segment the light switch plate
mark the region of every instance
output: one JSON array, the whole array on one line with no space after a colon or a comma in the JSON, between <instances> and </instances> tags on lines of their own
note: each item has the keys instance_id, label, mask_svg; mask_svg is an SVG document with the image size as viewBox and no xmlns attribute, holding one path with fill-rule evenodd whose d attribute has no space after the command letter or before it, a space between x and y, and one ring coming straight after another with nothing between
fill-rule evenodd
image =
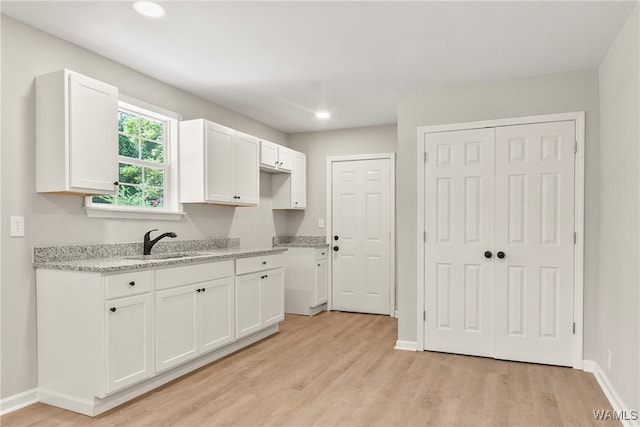
<instances>
[{"instance_id":1,"label":"light switch plate","mask_svg":"<svg viewBox=\"0 0 640 427\"><path fill-rule=\"evenodd\" d=\"M320 229L324 228L324 219L322 218L321 217L318 221L318 228L320 228Z\"/></svg>"}]
</instances>

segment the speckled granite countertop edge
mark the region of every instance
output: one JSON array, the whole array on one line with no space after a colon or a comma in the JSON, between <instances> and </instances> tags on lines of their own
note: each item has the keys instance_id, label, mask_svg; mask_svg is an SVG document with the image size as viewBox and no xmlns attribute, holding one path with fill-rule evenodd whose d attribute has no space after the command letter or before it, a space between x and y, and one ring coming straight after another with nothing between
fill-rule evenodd
<instances>
[{"instance_id":1,"label":"speckled granite countertop edge","mask_svg":"<svg viewBox=\"0 0 640 427\"><path fill-rule=\"evenodd\" d=\"M315 248L326 247L330 245L326 241L325 236L277 236L272 238L272 243L274 248L278 247L282 247Z\"/></svg>"},{"instance_id":2,"label":"speckled granite countertop edge","mask_svg":"<svg viewBox=\"0 0 640 427\"><path fill-rule=\"evenodd\" d=\"M178 258L141 260L135 259L130 259L120 256L116 257L75 260L44 262L36 262L32 265L37 269L47 269L73 271L106 273L130 271L170 266L187 265L191 264L266 255L276 254L285 252L287 248L260 248L258 249L226 249L211 251L203 251L197 255Z\"/></svg>"}]
</instances>

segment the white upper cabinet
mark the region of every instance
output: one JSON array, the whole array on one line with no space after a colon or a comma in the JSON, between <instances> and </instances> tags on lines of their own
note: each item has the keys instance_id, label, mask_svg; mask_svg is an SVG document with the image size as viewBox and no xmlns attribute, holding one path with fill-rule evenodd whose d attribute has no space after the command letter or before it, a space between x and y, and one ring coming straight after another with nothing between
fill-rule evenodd
<instances>
[{"instance_id":1,"label":"white upper cabinet","mask_svg":"<svg viewBox=\"0 0 640 427\"><path fill-rule=\"evenodd\" d=\"M278 162L278 145L274 143L267 141L262 140L260 143L260 168L264 170L271 171L277 170Z\"/></svg>"},{"instance_id":2,"label":"white upper cabinet","mask_svg":"<svg viewBox=\"0 0 640 427\"><path fill-rule=\"evenodd\" d=\"M258 206L259 202L259 167L258 162L259 140L252 136L237 132L233 148L233 172L234 194L237 198L237 204L250 205Z\"/></svg>"},{"instance_id":3,"label":"white upper cabinet","mask_svg":"<svg viewBox=\"0 0 640 427\"><path fill-rule=\"evenodd\" d=\"M291 172L293 167L293 159L294 151L282 146L278 146L278 153L279 165L278 167L280 171Z\"/></svg>"},{"instance_id":4,"label":"white upper cabinet","mask_svg":"<svg viewBox=\"0 0 640 427\"><path fill-rule=\"evenodd\" d=\"M260 143L260 169L267 172L283 172L287 173L291 172L293 165L293 150L268 141L261 140Z\"/></svg>"},{"instance_id":5,"label":"white upper cabinet","mask_svg":"<svg viewBox=\"0 0 640 427\"><path fill-rule=\"evenodd\" d=\"M306 154L291 150L293 155L293 167L290 175L281 174L272 176L273 209L306 209Z\"/></svg>"},{"instance_id":6,"label":"white upper cabinet","mask_svg":"<svg viewBox=\"0 0 640 427\"><path fill-rule=\"evenodd\" d=\"M259 142L257 138L236 131L230 128L201 119L180 122L179 164L180 168L180 195L181 203L213 203L246 206L257 206L259 202L259 166L258 162Z\"/></svg>"},{"instance_id":7,"label":"white upper cabinet","mask_svg":"<svg viewBox=\"0 0 640 427\"><path fill-rule=\"evenodd\" d=\"M118 166L118 129L117 125L118 103L118 88L72 71L66 69L36 77L36 191L64 193L85 195L90 194L117 194Z\"/></svg>"}]
</instances>

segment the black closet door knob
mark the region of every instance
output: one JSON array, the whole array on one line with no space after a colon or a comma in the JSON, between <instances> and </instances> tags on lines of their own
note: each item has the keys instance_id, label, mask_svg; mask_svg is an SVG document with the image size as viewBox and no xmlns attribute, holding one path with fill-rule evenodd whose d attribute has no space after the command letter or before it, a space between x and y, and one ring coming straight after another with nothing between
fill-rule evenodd
<instances>
[{"instance_id":1,"label":"black closet door knob","mask_svg":"<svg viewBox=\"0 0 640 427\"><path fill-rule=\"evenodd\" d=\"M505 258L505 256L506 256L504 252L500 251L498 252L497 252L496 256L501 259Z\"/></svg>"},{"instance_id":2,"label":"black closet door knob","mask_svg":"<svg viewBox=\"0 0 640 427\"><path fill-rule=\"evenodd\" d=\"M336 241L340 239L339 238L338 235L335 235L334 237L334 241L335 239Z\"/></svg>"},{"instance_id":3,"label":"black closet door knob","mask_svg":"<svg viewBox=\"0 0 640 427\"><path fill-rule=\"evenodd\" d=\"M334 246L333 249L333 250L337 252L339 249L339 247L338 246Z\"/></svg>"},{"instance_id":4,"label":"black closet door knob","mask_svg":"<svg viewBox=\"0 0 640 427\"><path fill-rule=\"evenodd\" d=\"M488 259L492 258L493 255L491 251L485 251L484 253L484 257Z\"/></svg>"}]
</instances>

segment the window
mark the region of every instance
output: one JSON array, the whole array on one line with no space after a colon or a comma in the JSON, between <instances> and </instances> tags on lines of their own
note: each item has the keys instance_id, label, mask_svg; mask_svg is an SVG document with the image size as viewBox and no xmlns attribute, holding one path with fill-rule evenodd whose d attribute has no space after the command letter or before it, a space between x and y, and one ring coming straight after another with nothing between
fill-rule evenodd
<instances>
[{"instance_id":1,"label":"window","mask_svg":"<svg viewBox=\"0 0 640 427\"><path fill-rule=\"evenodd\" d=\"M152 109L140 107L140 102L133 103L120 100L118 109L119 187L117 195L106 195L87 197L85 204L89 216L110 217L121 217L160 218L168 214L179 215L181 211L178 201L177 188L177 172L175 162L177 150L177 122L180 116L170 112L161 113L157 108Z\"/></svg>"}]
</instances>

